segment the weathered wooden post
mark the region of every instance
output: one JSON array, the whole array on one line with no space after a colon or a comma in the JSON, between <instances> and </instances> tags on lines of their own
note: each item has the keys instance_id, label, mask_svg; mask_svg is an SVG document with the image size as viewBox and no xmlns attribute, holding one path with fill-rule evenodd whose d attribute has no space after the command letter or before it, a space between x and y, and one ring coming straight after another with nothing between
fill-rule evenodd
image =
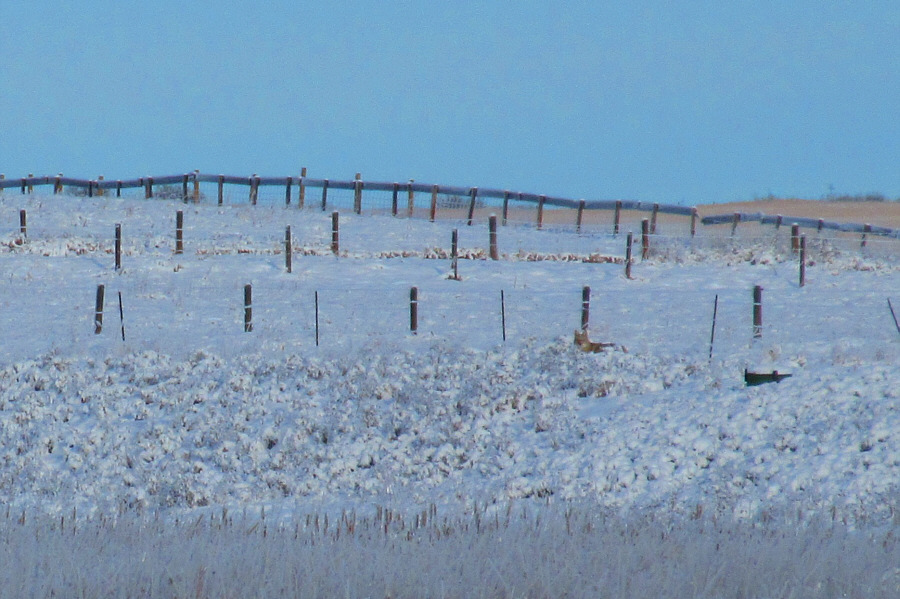
<instances>
[{"instance_id":1,"label":"weathered wooden post","mask_svg":"<svg viewBox=\"0 0 900 599\"><path fill-rule=\"evenodd\" d=\"M867 223L864 226L863 232L861 238L861 248L865 248L867 244L867 234L872 232L872 225Z\"/></svg>"},{"instance_id":2,"label":"weathered wooden post","mask_svg":"<svg viewBox=\"0 0 900 599\"><path fill-rule=\"evenodd\" d=\"M508 209L510 196L510 192L505 190L504 193L502 211L502 223L505 227L507 225L508 215Z\"/></svg>"},{"instance_id":3,"label":"weathered wooden post","mask_svg":"<svg viewBox=\"0 0 900 599\"><path fill-rule=\"evenodd\" d=\"M791 227L791 248L794 253L799 252L799 224L793 223Z\"/></svg>"},{"instance_id":4,"label":"weathered wooden post","mask_svg":"<svg viewBox=\"0 0 900 599\"><path fill-rule=\"evenodd\" d=\"M99 197L103 197L104 195L104 189L99 185L104 181L104 177L103 175L99 175L97 181L97 196Z\"/></svg>"},{"instance_id":5,"label":"weathered wooden post","mask_svg":"<svg viewBox=\"0 0 900 599\"><path fill-rule=\"evenodd\" d=\"M436 217L437 205L437 198L439 189L439 185L433 185L432 188L430 205L429 218L430 222L434 222Z\"/></svg>"},{"instance_id":6,"label":"weathered wooden post","mask_svg":"<svg viewBox=\"0 0 900 599\"><path fill-rule=\"evenodd\" d=\"M121 269L121 260L122 238L121 224L117 223L115 226L115 270L117 271Z\"/></svg>"},{"instance_id":7,"label":"weathered wooden post","mask_svg":"<svg viewBox=\"0 0 900 599\"><path fill-rule=\"evenodd\" d=\"M326 211L327 201L327 196L329 184L329 179L323 180L321 203L321 207L322 211Z\"/></svg>"},{"instance_id":8,"label":"weathered wooden post","mask_svg":"<svg viewBox=\"0 0 900 599\"><path fill-rule=\"evenodd\" d=\"M339 250L339 212L335 210L332 214L332 236L331 249L334 254L338 256Z\"/></svg>"},{"instance_id":9,"label":"weathered wooden post","mask_svg":"<svg viewBox=\"0 0 900 599\"><path fill-rule=\"evenodd\" d=\"M291 226L289 225L286 227L285 234L284 248L285 252L285 265L287 273L292 273L292 237Z\"/></svg>"},{"instance_id":10,"label":"weathered wooden post","mask_svg":"<svg viewBox=\"0 0 900 599\"><path fill-rule=\"evenodd\" d=\"M259 177L255 172L250 179L250 192L249 197L251 205L257 205L258 197Z\"/></svg>"},{"instance_id":11,"label":"weathered wooden post","mask_svg":"<svg viewBox=\"0 0 900 599\"><path fill-rule=\"evenodd\" d=\"M293 182L293 177L286 177L285 198L285 205L290 207L291 201Z\"/></svg>"},{"instance_id":12,"label":"weathered wooden post","mask_svg":"<svg viewBox=\"0 0 900 599\"><path fill-rule=\"evenodd\" d=\"M27 237L27 215L25 209L21 209L19 212L20 232L23 237Z\"/></svg>"},{"instance_id":13,"label":"weathered wooden post","mask_svg":"<svg viewBox=\"0 0 900 599\"><path fill-rule=\"evenodd\" d=\"M477 198L478 188L474 187L470 189L470 200L468 208L468 215L467 213L468 220L467 224L471 226L473 221Z\"/></svg>"},{"instance_id":14,"label":"weathered wooden post","mask_svg":"<svg viewBox=\"0 0 900 599\"><path fill-rule=\"evenodd\" d=\"M298 203L298 208L304 208L305 202L305 183L304 181L307 175L307 168L302 166L301 173L299 182Z\"/></svg>"},{"instance_id":15,"label":"weathered wooden post","mask_svg":"<svg viewBox=\"0 0 900 599\"><path fill-rule=\"evenodd\" d=\"M451 238L451 251L452 279L459 281L458 268L458 230L453 228Z\"/></svg>"},{"instance_id":16,"label":"weathered wooden post","mask_svg":"<svg viewBox=\"0 0 900 599\"><path fill-rule=\"evenodd\" d=\"M806 271L806 252L807 248L806 241L806 234L800 236L800 254L799 277L799 287L805 287Z\"/></svg>"},{"instance_id":17,"label":"weathered wooden post","mask_svg":"<svg viewBox=\"0 0 900 599\"><path fill-rule=\"evenodd\" d=\"M193 198L192 198L195 203L200 201L200 185L199 178L200 170L195 168L193 175Z\"/></svg>"},{"instance_id":18,"label":"weathered wooden post","mask_svg":"<svg viewBox=\"0 0 900 599\"><path fill-rule=\"evenodd\" d=\"M362 193L363 185L361 179L361 173L355 173L354 190L354 212L357 214L361 214Z\"/></svg>"},{"instance_id":19,"label":"weathered wooden post","mask_svg":"<svg viewBox=\"0 0 900 599\"><path fill-rule=\"evenodd\" d=\"M733 215L732 221L731 236L735 236L737 227L741 219L741 213L735 212Z\"/></svg>"},{"instance_id":20,"label":"weathered wooden post","mask_svg":"<svg viewBox=\"0 0 900 599\"><path fill-rule=\"evenodd\" d=\"M95 327L95 334L99 334L102 332L104 300L105 292L105 286L101 283L97 288L96 294L95 311L95 317L94 321Z\"/></svg>"},{"instance_id":21,"label":"weathered wooden post","mask_svg":"<svg viewBox=\"0 0 900 599\"><path fill-rule=\"evenodd\" d=\"M693 207L691 213L690 232L692 238L696 235L696 224L699 216L698 211L696 207Z\"/></svg>"},{"instance_id":22,"label":"weathered wooden post","mask_svg":"<svg viewBox=\"0 0 900 599\"><path fill-rule=\"evenodd\" d=\"M54 195L62 193L62 185L61 180L63 176L63 173L59 173L55 179L54 186ZM0 179L2 179L2 176L0 176Z\"/></svg>"},{"instance_id":23,"label":"weathered wooden post","mask_svg":"<svg viewBox=\"0 0 900 599\"><path fill-rule=\"evenodd\" d=\"M619 234L622 204L622 200L617 200L615 204L613 233L615 236Z\"/></svg>"},{"instance_id":24,"label":"weathered wooden post","mask_svg":"<svg viewBox=\"0 0 900 599\"><path fill-rule=\"evenodd\" d=\"M753 338L762 338L762 294L763 288L757 284L753 290Z\"/></svg>"},{"instance_id":25,"label":"weathered wooden post","mask_svg":"<svg viewBox=\"0 0 900 599\"><path fill-rule=\"evenodd\" d=\"M33 180L34 176L32 172L28 174L28 178L27 193L29 194L33 194Z\"/></svg>"},{"instance_id":26,"label":"weathered wooden post","mask_svg":"<svg viewBox=\"0 0 900 599\"><path fill-rule=\"evenodd\" d=\"M189 198L188 193L188 184L190 175L186 173L182 177L182 194L181 198L183 202L187 202Z\"/></svg>"},{"instance_id":27,"label":"weathered wooden post","mask_svg":"<svg viewBox=\"0 0 900 599\"><path fill-rule=\"evenodd\" d=\"M547 196L540 195L538 201L537 216L537 220L536 225L538 230L542 230L543 218L544 204Z\"/></svg>"},{"instance_id":28,"label":"weathered wooden post","mask_svg":"<svg viewBox=\"0 0 900 599\"><path fill-rule=\"evenodd\" d=\"M489 252L492 260L499 260L499 255L497 241L497 219L496 215L489 215Z\"/></svg>"},{"instance_id":29,"label":"weathered wooden post","mask_svg":"<svg viewBox=\"0 0 900 599\"><path fill-rule=\"evenodd\" d=\"M583 215L586 203L584 199L581 199L578 206L576 218L576 233L580 234L582 226Z\"/></svg>"},{"instance_id":30,"label":"weathered wooden post","mask_svg":"<svg viewBox=\"0 0 900 599\"><path fill-rule=\"evenodd\" d=\"M646 260L649 256L650 251L649 228L649 223L648 219L643 219L641 223L642 235L642 260Z\"/></svg>"},{"instance_id":31,"label":"weathered wooden post","mask_svg":"<svg viewBox=\"0 0 900 599\"><path fill-rule=\"evenodd\" d=\"M651 215L650 234L656 234L657 222L659 209L660 207L658 203L654 203Z\"/></svg>"},{"instance_id":32,"label":"weathered wooden post","mask_svg":"<svg viewBox=\"0 0 900 599\"><path fill-rule=\"evenodd\" d=\"M414 213L414 191L413 186L414 180L410 178L408 186L408 197L407 216L411 218Z\"/></svg>"},{"instance_id":33,"label":"weathered wooden post","mask_svg":"<svg viewBox=\"0 0 900 599\"><path fill-rule=\"evenodd\" d=\"M632 258L633 234L630 230L627 235L626 242L625 272L626 278L631 280Z\"/></svg>"},{"instance_id":34,"label":"weathered wooden post","mask_svg":"<svg viewBox=\"0 0 900 599\"><path fill-rule=\"evenodd\" d=\"M418 321L418 288L414 286L410 288L410 330L413 335L417 335Z\"/></svg>"},{"instance_id":35,"label":"weathered wooden post","mask_svg":"<svg viewBox=\"0 0 900 599\"><path fill-rule=\"evenodd\" d=\"M399 187L399 183L395 182L393 185L392 194L392 206L391 210L392 216L396 217L398 213L398 201Z\"/></svg>"},{"instance_id":36,"label":"weathered wooden post","mask_svg":"<svg viewBox=\"0 0 900 599\"><path fill-rule=\"evenodd\" d=\"M144 181L145 189L145 199L151 199L153 196L153 177L146 177Z\"/></svg>"},{"instance_id":37,"label":"weathered wooden post","mask_svg":"<svg viewBox=\"0 0 900 599\"><path fill-rule=\"evenodd\" d=\"M252 285L247 283L244 287L244 332L252 332L253 328L252 323Z\"/></svg>"},{"instance_id":38,"label":"weathered wooden post","mask_svg":"<svg viewBox=\"0 0 900 599\"><path fill-rule=\"evenodd\" d=\"M218 205L223 205L224 187L224 175L218 175Z\"/></svg>"},{"instance_id":39,"label":"weathered wooden post","mask_svg":"<svg viewBox=\"0 0 900 599\"><path fill-rule=\"evenodd\" d=\"M183 254L183 221L184 223L183 211L179 210L176 213L176 235L175 254Z\"/></svg>"},{"instance_id":40,"label":"weathered wooden post","mask_svg":"<svg viewBox=\"0 0 900 599\"><path fill-rule=\"evenodd\" d=\"M591 290L589 286L584 286L582 290L582 299L581 322L581 331L587 331L589 326L590 308L590 298Z\"/></svg>"}]
</instances>

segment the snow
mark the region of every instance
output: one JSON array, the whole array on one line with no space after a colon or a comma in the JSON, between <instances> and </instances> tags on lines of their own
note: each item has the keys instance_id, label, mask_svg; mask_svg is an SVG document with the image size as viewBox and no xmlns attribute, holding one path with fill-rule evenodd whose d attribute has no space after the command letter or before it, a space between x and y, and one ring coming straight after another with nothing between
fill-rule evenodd
<instances>
[{"instance_id":1,"label":"snow","mask_svg":"<svg viewBox=\"0 0 900 599\"><path fill-rule=\"evenodd\" d=\"M503 507L518 501L588 504L614 513L717 514L741 521L778 513L848 522L892 521L900 479L900 338L886 305L888 296L900 305L900 269L896 253L839 249L812 239L806 287L797 286L797 265L783 232L758 240L658 235L650 259L634 263L632 281L623 276L624 235L509 225L500 229L501 261L486 260L487 226L342 214L341 254L331 255L331 213L287 207L186 205L179 202L2 195L0 222L17 223L19 209L28 210L28 237L11 228L0 240L4 284L0 289L0 446L0 498L12 512L102 514L262 509L289 518L304 511L376 513L383 506L411 512L433 505L443 513L470 513L478 506ZM580 323L582 286L591 286L590 338L618 345L601 353L582 353L571 340ZM762 338L752 338L752 286L764 287ZM745 387L743 369L792 374L778 383ZM448 253L451 229L460 230L460 281L451 280ZM94 294L99 283L107 288L103 331L94 335ZM253 332L243 332L243 286L253 284ZM185 253L173 254L175 210L185 212ZM123 269L114 271L112 233L117 222L123 227ZM409 287L419 287L419 329L409 332ZM293 273L284 271L283 239L288 224L294 239ZM713 358L709 358L713 300L719 300ZM504 291L507 341L502 342L500 291ZM316 346L316 294L320 345Z\"/></svg>"}]
</instances>

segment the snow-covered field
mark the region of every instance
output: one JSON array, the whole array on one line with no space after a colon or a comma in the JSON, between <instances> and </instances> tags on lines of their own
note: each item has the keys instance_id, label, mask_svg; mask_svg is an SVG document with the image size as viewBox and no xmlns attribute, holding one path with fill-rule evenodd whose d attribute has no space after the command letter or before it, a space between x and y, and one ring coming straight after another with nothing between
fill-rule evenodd
<instances>
[{"instance_id":1,"label":"snow-covered field","mask_svg":"<svg viewBox=\"0 0 900 599\"><path fill-rule=\"evenodd\" d=\"M383 596L846 596L896 596L900 589L895 517L900 478L900 341L886 301L900 309L900 260L890 241L838 245L811 235L806 287L798 287L798 266L784 231L734 239L662 229L646 262L636 246L632 281L624 277L625 235L515 226L500 227L501 261L487 260L487 225L341 215L341 255L331 254L331 213L270 206L205 206L166 201L62 198L0 195L2 285L0 289L0 496L8 509L0 529L4 562L18 564L2 573L6 596L127 592L165 596L245 596L264 577L266 594ZM581 353L571 341L581 323L583 286L591 286L590 335L617 346L602 353ZM792 373L778 384L745 387L743 369ZM764 287L762 337L753 338L752 286ZM460 281L449 279L451 229L460 232ZM106 290L103 330L95 335L93 306L98 284ZM175 210L185 211L184 254L174 255ZM244 332L244 285L253 284L253 332ZM408 330L411 286L419 288L417 335ZM114 224L123 227L122 270L114 271ZM284 231L292 226L293 273L284 269ZM710 337L715 296L719 297L712 359ZM27 210L27 238L17 232L21 209Z\"/></svg>"}]
</instances>

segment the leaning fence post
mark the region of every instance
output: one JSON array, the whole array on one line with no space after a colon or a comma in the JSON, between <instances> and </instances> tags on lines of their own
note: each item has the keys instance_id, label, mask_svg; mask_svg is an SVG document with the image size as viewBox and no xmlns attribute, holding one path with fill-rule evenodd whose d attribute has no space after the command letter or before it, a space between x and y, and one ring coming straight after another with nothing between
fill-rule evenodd
<instances>
[{"instance_id":1,"label":"leaning fence post","mask_svg":"<svg viewBox=\"0 0 900 599\"><path fill-rule=\"evenodd\" d=\"M478 188L474 187L470 189L470 199L467 216L469 221L467 223L470 227L472 224L476 202Z\"/></svg>"},{"instance_id":2,"label":"leaning fence post","mask_svg":"<svg viewBox=\"0 0 900 599\"><path fill-rule=\"evenodd\" d=\"M176 237L175 254L183 254L183 211L179 210L176 213Z\"/></svg>"},{"instance_id":3,"label":"leaning fence post","mask_svg":"<svg viewBox=\"0 0 900 599\"><path fill-rule=\"evenodd\" d=\"M543 218L544 204L547 197L541 194L538 201L537 216L537 220L536 225L538 230L542 229L543 222Z\"/></svg>"},{"instance_id":4,"label":"leaning fence post","mask_svg":"<svg viewBox=\"0 0 900 599\"><path fill-rule=\"evenodd\" d=\"M252 332L252 285L247 283L244 287L244 332Z\"/></svg>"},{"instance_id":5,"label":"leaning fence post","mask_svg":"<svg viewBox=\"0 0 900 599\"><path fill-rule=\"evenodd\" d=\"M799 287L805 287L806 271L806 234L800 236L800 254L799 277Z\"/></svg>"},{"instance_id":6,"label":"leaning fence post","mask_svg":"<svg viewBox=\"0 0 900 599\"><path fill-rule=\"evenodd\" d=\"M581 322L581 331L587 331L589 325L590 309L590 298L591 290L589 286L584 286L582 290L582 299Z\"/></svg>"},{"instance_id":7,"label":"leaning fence post","mask_svg":"<svg viewBox=\"0 0 900 599\"><path fill-rule=\"evenodd\" d=\"M762 338L762 294L763 288L757 284L753 290L753 338Z\"/></svg>"},{"instance_id":8,"label":"leaning fence post","mask_svg":"<svg viewBox=\"0 0 900 599\"><path fill-rule=\"evenodd\" d=\"M499 260L499 255L497 243L497 219L496 215L489 215L489 246L490 256L492 260Z\"/></svg>"},{"instance_id":9,"label":"leaning fence post","mask_svg":"<svg viewBox=\"0 0 900 599\"><path fill-rule=\"evenodd\" d=\"M23 237L27 237L27 217L26 210L22 209L19 213L20 228L20 232Z\"/></svg>"},{"instance_id":10,"label":"leaning fence post","mask_svg":"<svg viewBox=\"0 0 900 599\"><path fill-rule=\"evenodd\" d=\"M630 230L627 235L626 242L625 272L626 278L631 280L632 276L631 274L632 266L632 256L633 234Z\"/></svg>"},{"instance_id":11,"label":"leaning fence post","mask_svg":"<svg viewBox=\"0 0 900 599\"><path fill-rule=\"evenodd\" d=\"M414 286L410 288L410 330L413 335L417 335L418 321L418 288Z\"/></svg>"},{"instance_id":12,"label":"leaning fence post","mask_svg":"<svg viewBox=\"0 0 900 599\"><path fill-rule=\"evenodd\" d=\"M97 288L96 294L95 313L94 323L95 325L95 334L100 334L102 330L103 313L105 289L105 285L101 284Z\"/></svg>"},{"instance_id":13,"label":"leaning fence post","mask_svg":"<svg viewBox=\"0 0 900 599\"><path fill-rule=\"evenodd\" d=\"M285 265L287 273L292 273L292 237L291 226L287 225L285 232L285 240L284 244L285 250Z\"/></svg>"},{"instance_id":14,"label":"leaning fence post","mask_svg":"<svg viewBox=\"0 0 900 599\"><path fill-rule=\"evenodd\" d=\"M121 259L122 237L121 224L117 223L115 225L115 270L121 270Z\"/></svg>"},{"instance_id":15,"label":"leaning fence post","mask_svg":"<svg viewBox=\"0 0 900 599\"><path fill-rule=\"evenodd\" d=\"M643 219L641 223L642 235L642 260L646 260L649 256L650 249L649 230L649 223L648 219Z\"/></svg>"},{"instance_id":16,"label":"leaning fence post","mask_svg":"<svg viewBox=\"0 0 900 599\"><path fill-rule=\"evenodd\" d=\"M336 256L339 252L339 212L335 210L332 214L332 234L331 249Z\"/></svg>"}]
</instances>

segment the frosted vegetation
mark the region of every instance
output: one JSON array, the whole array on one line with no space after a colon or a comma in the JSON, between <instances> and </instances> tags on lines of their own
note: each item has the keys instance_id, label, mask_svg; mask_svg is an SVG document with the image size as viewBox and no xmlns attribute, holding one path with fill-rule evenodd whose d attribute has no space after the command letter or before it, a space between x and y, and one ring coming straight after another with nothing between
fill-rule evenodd
<instances>
[{"instance_id":1,"label":"frosted vegetation","mask_svg":"<svg viewBox=\"0 0 900 599\"><path fill-rule=\"evenodd\" d=\"M330 254L330 215L317 210L0 195L0 222L18 223L18 210L28 209L28 237L11 227L0 248L5 266L0 364L0 495L6 507L0 528L0 596L316 597L894 597L900 593L897 499L900 452L900 341L885 300L900 289L896 242L811 239L807 287L797 287L797 262L782 231L753 237L690 237L671 224L654 237L650 258L634 263L634 280L624 278L624 239L599 231L543 230L511 225L500 230L501 261L486 260L486 227L369 216L343 216L341 256ZM584 284L592 287L590 335L615 346L595 355L574 346ZM750 318L752 285L765 287L763 337L754 340ZM461 281L452 280L446 252L452 227L461 232ZM791 373L780 383L746 388L743 369ZM185 253L173 255L174 210L186 211ZM124 224L123 269L113 272L113 224ZM242 290L253 283L253 332L243 332ZM409 333L409 289L420 287L418 334ZM94 334L96 285L106 285L104 327ZM284 272L284 226L293 228L293 273ZM713 358L709 356L713 298L720 296ZM314 295L319 299L318 347Z\"/></svg>"}]
</instances>

